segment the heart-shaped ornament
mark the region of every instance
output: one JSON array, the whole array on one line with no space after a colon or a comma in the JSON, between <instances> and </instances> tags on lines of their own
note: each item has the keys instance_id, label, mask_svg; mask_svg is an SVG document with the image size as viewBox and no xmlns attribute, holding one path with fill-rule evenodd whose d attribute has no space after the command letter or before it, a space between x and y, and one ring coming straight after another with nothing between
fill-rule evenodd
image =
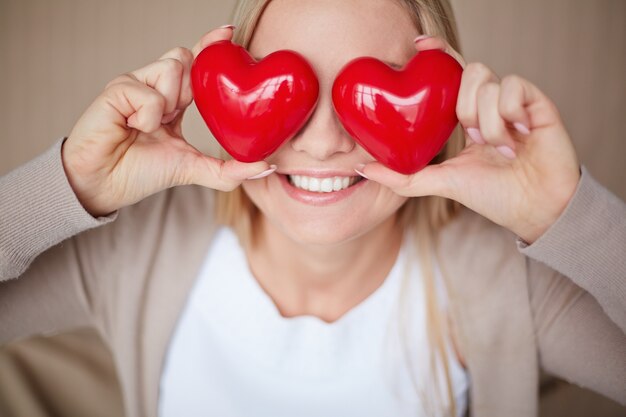
<instances>
[{"instance_id":1,"label":"heart-shaped ornament","mask_svg":"<svg viewBox=\"0 0 626 417\"><path fill-rule=\"evenodd\" d=\"M388 167L403 174L415 173L424 167L440 152L458 122L455 109L463 68L453 57L440 50L426 50L415 55L404 68L397 70L372 57L357 58L347 64L340 72L333 85L332 94L333 104L340 120L352 137L377 160Z\"/></svg>"},{"instance_id":2,"label":"heart-shaped ornament","mask_svg":"<svg viewBox=\"0 0 626 417\"><path fill-rule=\"evenodd\" d=\"M197 108L214 136L229 154L239 161L252 162L265 159L300 130L314 110L319 95L319 84L314 71L306 60L296 52L285 50L277 51L258 62L242 47L229 41L218 41L206 47L195 59L191 69L192 91Z\"/></svg>"}]
</instances>

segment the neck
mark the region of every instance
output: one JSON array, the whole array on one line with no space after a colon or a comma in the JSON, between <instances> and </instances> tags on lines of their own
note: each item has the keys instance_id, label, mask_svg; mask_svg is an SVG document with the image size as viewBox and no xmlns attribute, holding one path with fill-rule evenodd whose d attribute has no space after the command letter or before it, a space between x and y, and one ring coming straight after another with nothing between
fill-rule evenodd
<instances>
[{"instance_id":1,"label":"neck","mask_svg":"<svg viewBox=\"0 0 626 417\"><path fill-rule=\"evenodd\" d=\"M327 322L333 322L373 293L384 281L396 259L401 245L402 231L394 217L387 220L362 236L334 245L313 245L296 242L274 227L262 215L259 224L257 244L248 250L248 261L253 274L263 289L273 300L281 314L285 317L304 315L314 315Z\"/></svg>"}]
</instances>

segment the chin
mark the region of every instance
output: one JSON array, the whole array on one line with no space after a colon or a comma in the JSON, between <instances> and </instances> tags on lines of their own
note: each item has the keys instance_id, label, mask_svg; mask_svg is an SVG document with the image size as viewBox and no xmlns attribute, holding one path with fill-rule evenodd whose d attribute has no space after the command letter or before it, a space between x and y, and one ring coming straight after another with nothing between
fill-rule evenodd
<instances>
[{"instance_id":1,"label":"chin","mask_svg":"<svg viewBox=\"0 0 626 417\"><path fill-rule=\"evenodd\" d=\"M364 218L358 219L353 216L347 218L335 219L319 217L306 219L299 216L295 219L288 219L284 216L272 218L264 214L266 221L270 223L269 226L285 235L287 238L297 244L305 246L337 246L357 238L365 234L384 220L375 223L362 221Z\"/></svg>"},{"instance_id":2,"label":"chin","mask_svg":"<svg viewBox=\"0 0 626 417\"><path fill-rule=\"evenodd\" d=\"M254 195L250 198L261 212L258 220L263 223L265 231L275 235L279 235L281 240L285 240L297 246L312 247L330 247L339 246L359 238L373 232L380 227L384 227L391 224L395 221L398 211L405 201L399 199L393 206L387 206L378 210L371 206L362 206L360 210L354 208L347 212L343 210L336 212L332 210L317 208L308 208L304 210L288 210L276 207L272 202L264 199L255 200Z\"/></svg>"}]
</instances>

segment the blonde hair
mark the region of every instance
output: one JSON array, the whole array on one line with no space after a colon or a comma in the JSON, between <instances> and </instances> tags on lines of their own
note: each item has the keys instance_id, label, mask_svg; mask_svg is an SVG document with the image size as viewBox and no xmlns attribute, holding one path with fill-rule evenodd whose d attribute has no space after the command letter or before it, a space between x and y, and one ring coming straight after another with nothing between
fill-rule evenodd
<instances>
[{"instance_id":1,"label":"blonde hair","mask_svg":"<svg viewBox=\"0 0 626 417\"><path fill-rule=\"evenodd\" d=\"M446 393L449 405L449 415L456 415L456 410L446 346L446 333L449 329L447 321L439 306L436 283L436 266L434 261L441 265L440 259L436 251L438 232L460 211L459 203L435 195L416 198L411 198L399 209L398 218L403 228L413 231L413 237L422 270L426 304L427 331L431 354L429 364L437 403L441 404L440 383L436 364L441 363L444 370ZM449 0L395 0L406 8L419 33L443 38L459 53L460 49L454 16ZM217 222L233 228L244 246L255 244L253 226L260 212L241 188L228 192L218 192L216 203ZM234 35L233 41L247 48L266 5L272 0L238 0L233 21L237 28ZM456 155L464 148L464 138L462 130L457 127L443 149L430 164L439 163ZM454 299L453 295L443 273L444 283L449 298ZM222 157L228 156L222 149Z\"/></svg>"}]
</instances>

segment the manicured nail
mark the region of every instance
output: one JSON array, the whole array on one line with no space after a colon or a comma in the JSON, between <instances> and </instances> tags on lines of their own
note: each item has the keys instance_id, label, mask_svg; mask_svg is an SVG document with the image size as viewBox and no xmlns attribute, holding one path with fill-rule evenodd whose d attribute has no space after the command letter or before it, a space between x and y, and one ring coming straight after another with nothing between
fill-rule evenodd
<instances>
[{"instance_id":1,"label":"manicured nail","mask_svg":"<svg viewBox=\"0 0 626 417\"><path fill-rule=\"evenodd\" d=\"M354 171L361 176L366 179L369 179L364 173L359 170L360 169L355 168ZM361 164L359 167L360 168L364 167L365 166Z\"/></svg>"},{"instance_id":2,"label":"manicured nail","mask_svg":"<svg viewBox=\"0 0 626 417\"><path fill-rule=\"evenodd\" d=\"M530 134L530 130L529 129L525 124L518 122L517 121L514 125L515 129L520 133L524 135L528 135Z\"/></svg>"},{"instance_id":3,"label":"manicured nail","mask_svg":"<svg viewBox=\"0 0 626 417\"><path fill-rule=\"evenodd\" d=\"M414 43L417 43L424 40L431 38L432 36L423 34L419 36L414 39Z\"/></svg>"},{"instance_id":4,"label":"manicured nail","mask_svg":"<svg viewBox=\"0 0 626 417\"><path fill-rule=\"evenodd\" d=\"M481 145L486 143L479 130L480 129L472 128L467 128L467 132L471 139L476 143Z\"/></svg>"},{"instance_id":5,"label":"manicured nail","mask_svg":"<svg viewBox=\"0 0 626 417\"><path fill-rule=\"evenodd\" d=\"M236 27L236 26L229 24L221 26L217 29L235 29Z\"/></svg>"},{"instance_id":6,"label":"manicured nail","mask_svg":"<svg viewBox=\"0 0 626 417\"><path fill-rule=\"evenodd\" d=\"M512 159L511 160L516 158L516 155L512 148L508 147L510 146L502 145L504 146L499 146L495 148L502 154L502 155L508 159Z\"/></svg>"},{"instance_id":7,"label":"manicured nail","mask_svg":"<svg viewBox=\"0 0 626 417\"><path fill-rule=\"evenodd\" d=\"M277 167L276 165L270 165L270 167L268 170L264 171L257 175L247 178L249 180L253 180L263 178L271 174L275 171L276 171Z\"/></svg>"}]
</instances>

